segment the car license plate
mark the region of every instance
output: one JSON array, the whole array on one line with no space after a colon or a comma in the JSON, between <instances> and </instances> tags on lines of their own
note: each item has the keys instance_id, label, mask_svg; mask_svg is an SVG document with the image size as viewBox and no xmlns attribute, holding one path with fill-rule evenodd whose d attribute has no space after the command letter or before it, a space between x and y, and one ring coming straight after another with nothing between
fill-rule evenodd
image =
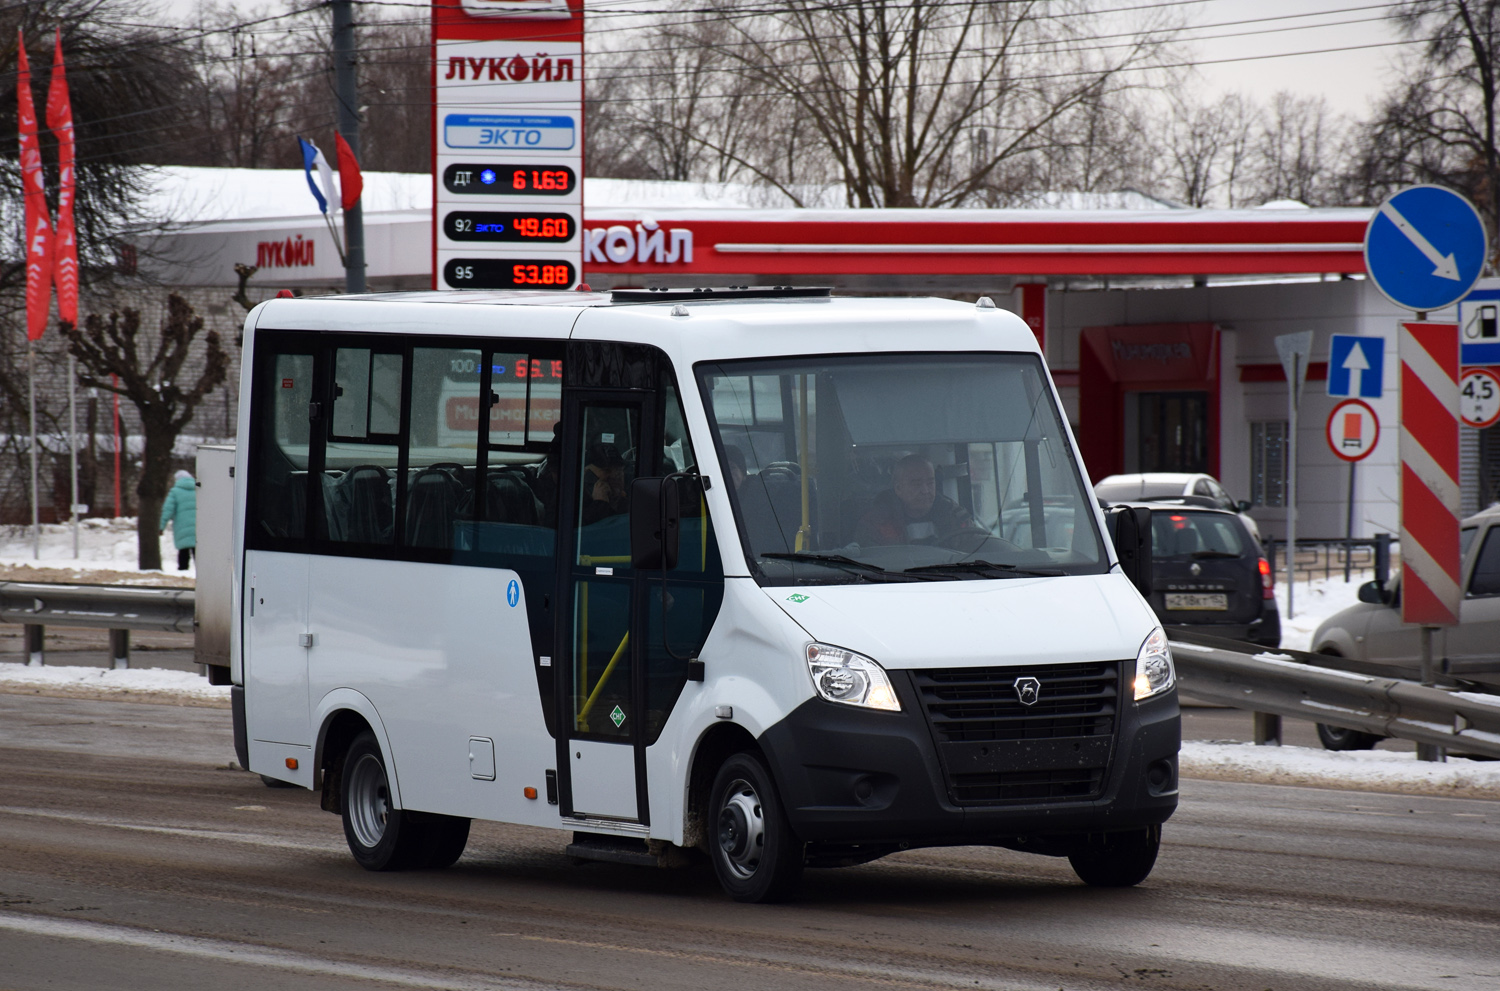
<instances>
[{"instance_id":1,"label":"car license plate","mask_svg":"<svg viewBox=\"0 0 1500 991\"><path fill-rule=\"evenodd\" d=\"M1227 593L1165 593L1165 606L1167 610L1211 610L1224 611L1228 609Z\"/></svg>"}]
</instances>

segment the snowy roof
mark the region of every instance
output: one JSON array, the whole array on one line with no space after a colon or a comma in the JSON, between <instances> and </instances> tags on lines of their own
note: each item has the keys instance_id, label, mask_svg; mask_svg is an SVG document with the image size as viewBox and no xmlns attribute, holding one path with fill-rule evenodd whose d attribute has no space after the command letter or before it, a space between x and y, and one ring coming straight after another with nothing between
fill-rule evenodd
<instances>
[{"instance_id":1,"label":"snowy roof","mask_svg":"<svg viewBox=\"0 0 1500 991\"><path fill-rule=\"evenodd\" d=\"M143 228L189 226L317 217L316 203L301 169L251 169L166 166L151 169L150 192L142 208ZM744 183L705 183L588 178L583 181L588 212L659 210L731 210L786 211L799 209L791 196L771 188ZM1189 212L1140 192L1129 190L1112 193L1038 192L1010 209L1028 213L1148 213L1166 220ZM433 179L429 173L365 172L363 202L365 219L379 223L381 215L429 213L432 207ZM847 211L841 187L795 187L796 198L813 211ZM996 210L952 210L948 219L979 219L965 215L980 214L993 219Z\"/></svg>"}]
</instances>

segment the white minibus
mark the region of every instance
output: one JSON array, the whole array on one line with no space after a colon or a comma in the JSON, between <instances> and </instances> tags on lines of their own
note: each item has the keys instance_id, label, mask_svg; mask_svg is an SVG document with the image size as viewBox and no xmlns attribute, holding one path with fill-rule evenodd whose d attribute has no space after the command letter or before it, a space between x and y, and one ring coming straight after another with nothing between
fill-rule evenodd
<instances>
[{"instance_id":1,"label":"white minibus","mask_svg":"<svg viewBox=\"0 0 1500 991\"><path fill-rule=\"evenodd\" d=\"M249 771L321 792L322 808L340 815L353 857L368 870L447 867L461 856L474 818L566 830L575 857L666 865L705 853L728 895L749 902L788 897L808 867L853 866L905 848L980 844L1067 858L1085 883L1132 886L1148 876L1176 801L1180 719L1168 642L1139 590L1149 581L1149 509L1100 510L1032 331L988 300L833 298L826 289L732 289L543 293L432 292L267 300L247 316L239 425L231 682L238 753Z\"/></svg>"}]
</instances>

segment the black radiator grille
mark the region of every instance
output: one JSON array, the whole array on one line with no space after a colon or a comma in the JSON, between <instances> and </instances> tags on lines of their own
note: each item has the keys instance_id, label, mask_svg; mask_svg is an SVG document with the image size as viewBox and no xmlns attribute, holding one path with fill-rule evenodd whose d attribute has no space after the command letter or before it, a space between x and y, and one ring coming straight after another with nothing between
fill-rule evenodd
<instances>
[{"instance_id":1,"label":"black radiator grille","mask_svg":"<svg viewBox=\"0 0 1500 991\"><path fill-rule=\"evenodd\" d=\"M1123 665L1119 661L1078 664L924 670L911 671L925 713L935 735L952 799L959 804L1097 796L1104 786L1115 737ZM1034 678L1039 685L1032 706L1021 703L1016 682Z\"/></svg>"}]
</instances>

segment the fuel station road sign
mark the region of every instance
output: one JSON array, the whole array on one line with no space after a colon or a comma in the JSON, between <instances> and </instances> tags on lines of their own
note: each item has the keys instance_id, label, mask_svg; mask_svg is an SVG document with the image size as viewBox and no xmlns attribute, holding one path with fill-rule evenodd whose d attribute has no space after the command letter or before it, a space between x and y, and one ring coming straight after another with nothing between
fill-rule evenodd
<instances>
[{"instance_id":1,"label":"fuel station road sign","mask_svg":"<svg viewBox=\"0 0 1500 991\"><path fill-rule=\"evenodd\" d=\"M1360 399L1348 399L1336 405L1330 414L1325 430L1325 434L1330 448L1337 457L1350 463L1361 461L1372 453L1379 441L1380 429L1378 417L1373 408Z\"/></svg>"}]
</instances>

